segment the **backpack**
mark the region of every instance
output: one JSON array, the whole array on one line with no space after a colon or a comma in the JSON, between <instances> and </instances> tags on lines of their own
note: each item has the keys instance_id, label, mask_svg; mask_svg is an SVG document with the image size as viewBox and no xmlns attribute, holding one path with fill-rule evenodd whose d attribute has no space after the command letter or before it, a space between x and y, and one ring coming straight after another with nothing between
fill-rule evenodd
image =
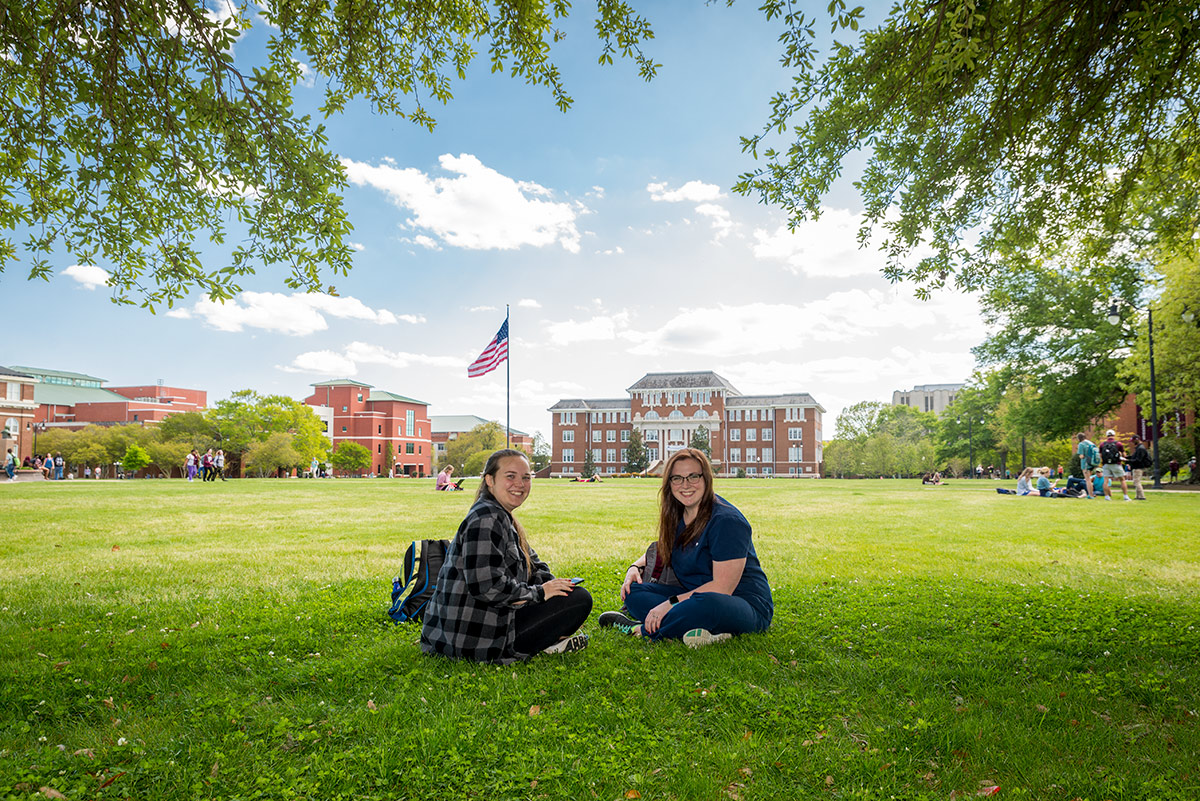
<instances>
[{"instance_id":1,"label":"backpack","mask_svg":"<svg viewBox=\"0 0 1200 801\"><path fill-rule=\"evenodd\" d=\"M1091 470L1100 465L1100 459L1098 450L1094 443L1088 441L1084 443L1085 445L1084 452L1081 457L1081 465L1082 469Z\"/></svg>"},{"instance_id":2,"label":"backpack","mask_svg":"<svg viewBox=\"0 0 1200 801\"><path fill-rule=\"evenodd\" d=\"M394 578L391 598L392 602L388 614L395 623L422 621L425 606L433 595L450 540L424 540L412 541L405 554L402 574Z\"/></svg>"},{"instance_id":3,"label":"backpack","mask_svg":"<svg viewBox=\"0 0 1200 801\"><path fill-rule=\"evenodd\" d=\"M1101 444L1100 449L1101 460L1103 464L1120 464L1120 444L1113 440L1108 440Z\"/></svg>"}]
</instances>

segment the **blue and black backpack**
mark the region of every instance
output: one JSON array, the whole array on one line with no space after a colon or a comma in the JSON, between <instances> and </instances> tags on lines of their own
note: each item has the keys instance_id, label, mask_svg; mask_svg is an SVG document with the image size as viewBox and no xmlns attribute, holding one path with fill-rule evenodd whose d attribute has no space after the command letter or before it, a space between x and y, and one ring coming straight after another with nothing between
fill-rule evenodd
<instances>
[{"instance_id":1,"label":"blue and black backpack","mask_svg":"<svg viewBox=\"0 0 1200 801\"><path fill-rule=\"evenodd\" d=\"M427 604L434 592L450 541L425 539L412 542L406 551L402 574L394 578L389 615L395 623L421 622Z\"/></svg>"}]
</instances>

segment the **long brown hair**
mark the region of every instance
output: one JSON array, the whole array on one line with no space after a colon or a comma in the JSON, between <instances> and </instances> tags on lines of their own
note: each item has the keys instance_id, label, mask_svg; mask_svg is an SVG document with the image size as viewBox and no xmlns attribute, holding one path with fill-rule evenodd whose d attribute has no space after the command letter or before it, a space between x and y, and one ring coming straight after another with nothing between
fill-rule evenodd
<instances>
[{"instance_id":1,"label":"long brown hair","mask_svg":"<svg viewBox=\"0 0 1200 801\"><path fill-rule=\"evenodd\" d=\"M495 480L500 468L500 463L503 459L511 457L519 457L529 465L528 456L521 450L506 448L497 451L491 454L486 461L475 501L477 503L480 499L496 500L487 483L486 477L490 476ZM532 576L532 566L531 551L524 528L511 512L509 513L517 533L518 545L524 557L528 573Z\"/></svg>"},{"instance_id":2,"label":"long brown hair","mask_svg":"<svg viewBox=\"0 0 1200 801\"><path fill-rule=\"evenodd\" d=\"M683 547L699 536L710 519L715 495L713 484L713 472L708 456L702 451L692 448L686 448L676 452L668 459L663 471L663 477L660 493L660 514L658 536L658 554L666 566L670 566L672 551L676 546ZM704 482L704 487L696 518L676 537L676 533L683 516L683 507L671 492L671 476L673 467L682 459L691 459L699 463Z\"/></svg>"}]
</instances>

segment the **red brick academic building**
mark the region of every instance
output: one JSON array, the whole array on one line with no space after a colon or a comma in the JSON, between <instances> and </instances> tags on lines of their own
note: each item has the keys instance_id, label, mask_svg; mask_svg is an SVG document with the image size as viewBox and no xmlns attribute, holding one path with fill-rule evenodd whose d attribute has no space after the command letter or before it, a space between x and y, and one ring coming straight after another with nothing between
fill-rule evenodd
<instances>
[{"instance_id":1,"label":"red brick academic building","mask_svg":"<svg viewBox=\"0 0 1200 801\"><path fill-rule=\"evenodd\" d=\"M586 451L590 448L598 474L627 472L626 450L632 431L639 431L650 458L651 471L662 460L690 443L694 433L703 427L709 435L712 464L718 474L730 476L743 469L748 476L820 477L822 460L822 406L807 393L788 393L776 395L744 395L727 380L712 372L649 373L627 389L627 399L563 399L550 408L553 418L551 477L576 476L582 472Z\"/></svg>"},{"instance_id":2,"label":"red brick academic building","mask_svg":"<svg viewBox=\"0 0 1200 801\"><path fill-rule=\"evenodd\" d=\"M368 449L372 455L372 464L369 471L377 475L387 475L385 449L392 449L395 474L415 477L426 476L431 473L432 454L431 429L427 403L385 391L374 389L371 385L347 379L313 383L314 393L304 400L324 422L334 449L343 441L354 441Z\"/></svg>"}]
</instances>

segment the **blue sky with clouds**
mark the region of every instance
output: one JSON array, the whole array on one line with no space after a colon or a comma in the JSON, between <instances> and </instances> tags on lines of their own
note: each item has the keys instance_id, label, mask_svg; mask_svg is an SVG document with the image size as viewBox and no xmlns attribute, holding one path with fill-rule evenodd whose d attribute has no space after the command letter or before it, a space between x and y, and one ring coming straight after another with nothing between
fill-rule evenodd
<instances>
[{"instance_id":1,"label":"blue sky with clouds","mask_svg":"<svg viewBox=\"0 0 1200 801\"><path fill-rule=\"evenodd\" d=\"M648 371L716 370L745 393L808 391L827 409L827 433L841 407L862 400L889 400L892 389L967 379L974 363L969 350L985 336L974 299L948 291L924 303L880 277L881 255L856 247L858 201L850 183L857 163L850 163L821 220L788 233L782 213L729 191L739 174L755 166L737 142L765 120L768 98L789 79L779 65L778 30L752 5L662 3L645 8L657 35L645 48L662 67L652 83L641 81L632 62L597 66L598 46L583 8L561 27L568 34L556 57L575 105L563 115L546 89L490 73L486 60L475 64L450 105L432 109L439 123L434 133L356 106L325 124L351 181L346 197L357 252L352 275L334 281L340 296L297 295L284 288L282 275L259 272L235 301L218 306L197 296L157 313L111 304L101 272L63 260L51 282L26 282L21 264L8 267L0 280L10 308L27 310L38 319L29 332L8 342L3 362L92 373L118 385L153 382L208 389L211 402L243 387L304 398L312 382L348 377L429 402L431 414L470 414L505 419L505 369L468 380L465 367L492 338L511 304L512 426L550 434L549 406L564 397L623 398L626 388ZM323 93L320 84L296 87L298 104L315 110ZM252 58L264 34L257 28L238 43L239 58Z\"/></svg>"}]
</instances>

